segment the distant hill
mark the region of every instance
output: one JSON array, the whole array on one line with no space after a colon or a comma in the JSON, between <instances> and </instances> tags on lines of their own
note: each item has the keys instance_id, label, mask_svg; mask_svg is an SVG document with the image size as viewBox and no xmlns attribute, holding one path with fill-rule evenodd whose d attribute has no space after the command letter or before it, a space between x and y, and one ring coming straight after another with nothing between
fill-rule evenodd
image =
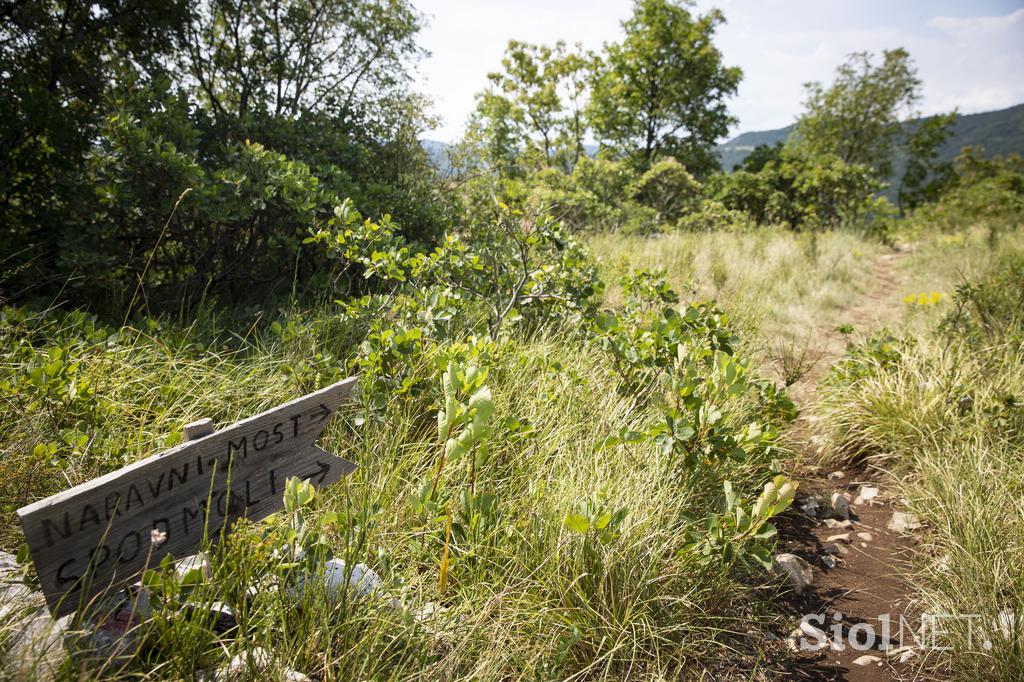
<instances>
[{"instance_id":1,"label":"distant hill","mask_svg":"<svg viewBox=\"0 0 1024 682\"><path fill-rule=\"evenodd\" d=\"M955 124L953 137L939 150L942 160L952 160L964 146L979 145L984 147L988 155L1003 155L1014 153L1024 156L1024 103L1002 110L960 116ZM773 145L777 142L784 142L796 126L792 125L784 128L762 131L745 132L716 147L722 170L730 171L744 160L755 147L761 144ZM436 167L443 171L448 170L447 144L436 140L423 140L421 143ZM587 145L587 154L596 155L597 145ZM897 166L901 165L900 160L896 160Z\"/></svg>"},{"instance_id":2,"label":"distant hill","mask_svg":"<svg viewBox=\"0 0 1024 682\"><path fill-rule=\"evenodd\" d=\"M725 143L717 146L716 150L723 170L732 171L736 165L740 164L753 149L762 144L772 146L779 142L785 142L795 126L790 126L774 130L746 132L739 135Z\"/></svg>"},{"instance_id":3,"label":"distant hill","mask_svg":"<svg viewBox=\"0 0 1024 682\"><path fill-rule=\"evenodd\" d=\"M450 145L444 142L435 140L426 139L419 142L426 152L431 163L435 168L443 173L448 171L450 167L448 152Z\"/></svg>"},{"instance_id":4,"label":"distant hill","mask_svg":"<svg viewBox=\"0 0 1024 682\"><path fill-rule=\"evenodd\" d=\"M979 145L984 147L988 155L1024 154L1024 103L1006 109L960 116L955 124L953 137L939 150L942 160L952 160L964 146ZM781 129L743 133L723 144L717 146L717 150L723 170L731 171L738 164L759 144L773 145L777 142L786 140L796 126L792 125Z\"/></svg>"}]
</instances>

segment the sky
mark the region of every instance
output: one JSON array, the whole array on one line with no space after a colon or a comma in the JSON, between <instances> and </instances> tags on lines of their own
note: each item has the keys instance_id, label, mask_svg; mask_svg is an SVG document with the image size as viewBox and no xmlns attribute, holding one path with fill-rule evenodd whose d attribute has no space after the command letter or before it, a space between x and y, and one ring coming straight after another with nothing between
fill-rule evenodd
<instances>
[{"instance_id":1,"label":"sky","mask_svg":"<svg viewBox=\"0 0 1024 682\"><path fill-rule=\"evenodd\" d=\"M830 82L835 69L850 52L904 47L911 53L924 84L920 109L925 115L958 109L963 114L1005 108L1024 101L1024 1L973 0L969 2L944 0L697 0L698 13L715 6L724 12L727 23L719 28L716 41L727 65L741 67L744 73L737 95L729 100L730 111L740 121L730 133L777 128L792 124L801 109L805 81ZM486 87L486 73L498 70L508 39L550 44L560 39L595 50L621 36L620 22L629 16L632 2L623 0L411 0L428 22L418 41L431 55L418 64L415 88L433 99L433 114L442 120L438 128L427 132L426 137L451 143L459 138L474 106L474 95Z\"/></svg>"}]
</instances>

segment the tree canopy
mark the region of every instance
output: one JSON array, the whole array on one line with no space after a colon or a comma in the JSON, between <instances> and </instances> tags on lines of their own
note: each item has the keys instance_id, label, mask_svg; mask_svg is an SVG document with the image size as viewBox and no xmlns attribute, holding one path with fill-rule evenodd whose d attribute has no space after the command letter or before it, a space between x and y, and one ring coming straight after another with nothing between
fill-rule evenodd
<instances>
[{"instance_id":1,"label":"tree canopy","mask_svg":"<svg viewBox=\"0 0 1024 682\"><path fill-rule=\"evenodd\" d=\"M674 156L694 172L703 173L718 166L711 148L736 120L728 113L726 99L736 93L742 74L740 68L724 66L722 54L713 43L715 30L725 19L718 9L696 17L690 10L692 3L679 3L668 0L636 0L632 16L623 23L625 38L620 42L607 45L604 67L596 74L591 102L591 118L599 140L623 153L636 156L644 167L661 155Z\"/></svg>"},{"instance_id":2,"label":"tree canopy","mask_svg":"<svg viewBox=\"0 0 1024 682\"><path fill-rule=\"evenodd\" d=\"M858 163L874 168L881 177L887 176L892 169L892 153L900 137L902 121L911 117L920 98L921 82L908 52L901 48L884 51L881 61L877 66L872 54L867 52L853 53L837 70L833 83L827 87L818 82L806 83L807 95L804 114L800 117L792 140L796 148L806 153L834 155L845 163Z\"/></svg>"}]
</instances>

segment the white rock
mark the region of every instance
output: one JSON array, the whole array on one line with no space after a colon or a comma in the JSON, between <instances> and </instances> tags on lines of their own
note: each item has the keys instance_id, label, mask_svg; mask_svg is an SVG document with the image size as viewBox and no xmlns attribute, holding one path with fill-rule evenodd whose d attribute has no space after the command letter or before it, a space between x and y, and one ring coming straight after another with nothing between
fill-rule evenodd
<instances>
[{"instance_id":1,"label":"white rock","mask_svg":"<svg viewBox=\"0 0 1024 682\"><path fill-rule=\"evenodd\" d=\"M835 481L843 479L845 477L845 473L840 470L830 472L827 477L829 481Z\"/></svg>"},{"instance_id":2,"label":"white rock","mask_svg":"<svg viewBox=\"0 0 1024 682\"><path fill-rule=\"evenodd\" d=\"M865 542L873 542L874 538L873 534L869 532L857 532L857 537Z\"/></svg>"},{"instance_id":3,"label":"white rock","mask_svg":"<svg viewBox=\"0 0 1024 682\"><path fill-rule=\"evenodd\" d=\"M781 577L785 577L788 583L797 594L801 594L813 581L813 570L805 560L791 553L785 553L774 556L773 561L773 571Z\"/></svg>"},{"instance_id":4,"label":"white rock","mask_svg":"<svg viewBox=\"0 0 1024 682\"><path fill-rule=\"evenodd\" d=\"M839 520L828 518L824 520L825 525L830 529L843 529L848 530L853 528L853 522L847 519Z\"/></svg>"},{"instance_id":5,"label":"white rock","mask_svg":"<svg viewBox=\"0 0 1024 682\"><path fill-rule=\"evenodd\" d=\"M851 534L848 532L844 533L835 535L826 538L826 543L836 543L840 542L851 543Z\"/></svg>"},{"instance_id":6,"label":"white rock","mask_svg":"<svg viewBox=\"0 0 1024 682\"><path fill-rule=\"evenodd\" d=\"M272 663L272 656L262 647L255 647L251 650L234 656L227 666L215 672L212 677L205 677L218 682L239 679L258 679L265 676Z\"/></svg>"},{"instance_id":7,"label":"white rock","mask_svg":"<svg viewBox=\"0 0 1024 682\"><path fill-rule=\"evenodd\" d=\"M921 524L916 515L910 512L905 512L895 511L888 524L888 529L898 532L904 532L920 528Z\"/></svg>"},{"instance_id":8,"label":"white rock","mask_svg":"<svg viewBox=\"0 0 1024 682\"><path fill-rule=\"evenodd\" d=\"M854 501L854 505L870 504L879 496L879 488L872 486L861 486L857 497Z\"/></svg>"},{"instance_id":9,"label":"white rock","mask_svg":"<svg viewBox=\"0 0 1024 682\"><path fill-rule=\"evenodd\" d=\"M862 666L866 666L870 665L875 664L881 665L882 661L881 657L870 655L862 655L853 661L854 665Z\"/></svg>"},{"instance_id":10,"label":"white rock","mask_svg":"<svg viewBox=\"0 0 1024 682\"><path fill-rule=\"evenodd\" d=\"M206 670L197 672L196 677L196 682L232 682L245 679L257 680L272 679L281 682L311 682L311 678L303 673L287 667L279 670L273 670L273 660L270 654L262 647L257 647L246 653L237 655L231 659L227 666L215 671Z\"/></svg>"},{"instance_id":11,"label":"white rock","mask_svg":"<svg viewBox=\"0 0 1024 682\"><path fill-rule=\"evenodd\" d=\"M209 579L212 574L212 570L208 558L205 553L198 553L198 554L187 556L175 563L175 571L180 578L182 578L192 571L199 570L203 577Z\"/></svg>"},{"instance_id":12,"label":"white rock","mask_svg":"<svg viewBox=\"0 0 1024 682\"><path fill-rule=\"evenodd\" d=\"M816 627L806 620L801 620L798 630L800 637L812 638L809 640L805 638L800 647L806 651L817 651L830 646L827 634L822 630Z\"/></svg>"},{"instance_id":13,"label":"white rock","mask_svg":"<svg viewBox=\"0 0 1024 682\"><path fill-rule=\"evenodd\" d=\"M310 585L322 585L325 592L334 597L338 597L347 590L351 590L357 597L366 597L370 595L380 587L382 582L380 577L365 564L361 563L355 565L351 570L351 575L347 576L346 564L343 560L333 559L325 563L322 574L318 576L305 575L300 579L298 590L289 590L289 594L295 597L301 596Z\"/></svg>"},{"instance_id":14,"label":"white rock","mask_svg":"<svg viewBox=\"0 0 1024 682\"><path fill-rule=\"evenodd\" d=\"M849 505L849 499L846 494L837 492L832 494L830 502L831 510L834 517L842 519L849 519L850 512Z\"/></svg>"}]
</instances>

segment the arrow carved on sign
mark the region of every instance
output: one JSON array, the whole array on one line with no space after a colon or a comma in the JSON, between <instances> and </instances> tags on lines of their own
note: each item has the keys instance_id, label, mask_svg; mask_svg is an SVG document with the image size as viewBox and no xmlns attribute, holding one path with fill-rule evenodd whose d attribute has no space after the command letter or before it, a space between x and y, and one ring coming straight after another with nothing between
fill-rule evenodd
<instances>
[{"instance_id":1,"label":"arrow carved on sign","mask_svg":"<svg viewBox=\"0 0 1024 682\"><path fill-rule=\"evenodd\" d=\"M316 417L317 422L323 421L329 417L333 412L325 405L321 403L317 412L309 416Z\"/></svg>"},{"instance_id":2,"label":"arrow carved on sign","mask_svg":"<svg viewBox=\"0 0 1024 682\"><path fill-rule=\"evenodd\" d=\"M358 380L352 377L214 432L17 510L47 602L55 616L67 614L101 593L135 579L147 567L156 566L164 555L182 556L194 553L205 537L215 539L239 518L258 520L283 507L284 482L294 475L321 486L328 485L353 472L358 466L313 444ZM151 543L151 531L163 532L167 539L158 546Z\"/></svg>"}]
</instances>

